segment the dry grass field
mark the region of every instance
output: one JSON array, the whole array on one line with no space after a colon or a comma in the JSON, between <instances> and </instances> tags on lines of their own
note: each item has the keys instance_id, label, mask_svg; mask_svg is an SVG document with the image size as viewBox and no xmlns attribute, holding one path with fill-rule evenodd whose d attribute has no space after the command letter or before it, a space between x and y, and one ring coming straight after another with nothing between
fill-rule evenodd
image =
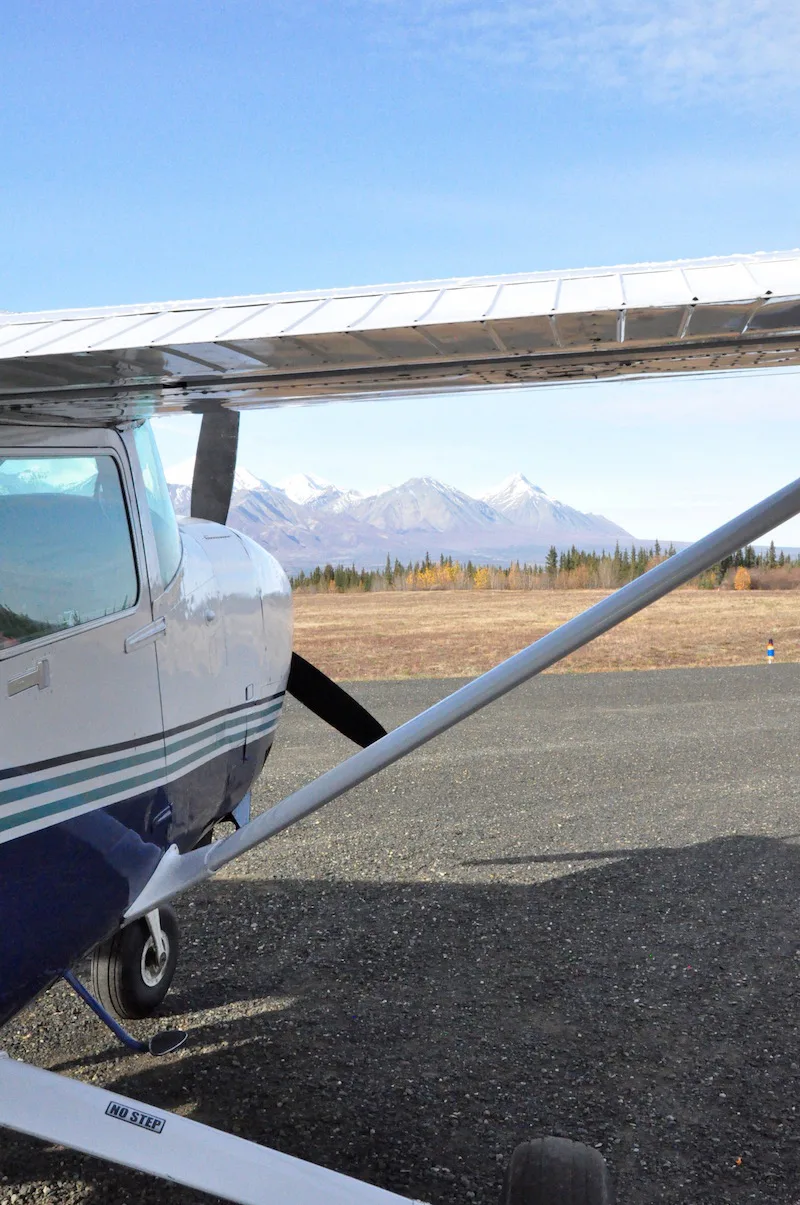
<instances>
[{"instance_id":1,"label":"dry grass field","mask_svg":"<svg viewBox=\"0 0 800 1205\"><path fill-rule=\"evenodd\" d=\"M578 590L570 591L460 591L295 595L295 648L337 680L378 680L414 677L458 677L479 674L606 596L602 591ZM547 672L586 672L698 666L723 666L764 663L768 637L775 639L777 661L800 661L800 593L793 591L711 591L683 589L652 606Z\"/></svg>"}]
</instances>

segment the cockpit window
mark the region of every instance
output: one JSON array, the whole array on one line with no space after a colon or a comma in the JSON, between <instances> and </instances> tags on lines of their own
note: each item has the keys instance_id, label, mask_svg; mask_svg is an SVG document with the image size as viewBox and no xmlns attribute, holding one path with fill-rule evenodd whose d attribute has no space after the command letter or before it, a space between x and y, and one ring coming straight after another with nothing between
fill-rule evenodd
<instances>
[{"instance_id":1,"label":"cockpit window","mask_svg":"<svg viewBox=\"0 0 800 1205\"><path fill-rule=\"evenodd\" d=\"M134 437L144 481L146 501L151 518L163 587L168 586L178 571L182 554L181 537L157 447L148 422L136 429Z\"/></svg>"},{"instance_id":2,"label":"cockpit window","mask_svg":"<svg viewBox=\"0 0 800 1205\"><path fill-rule=\"evenodd\" d=\"M42 457L0 456L0 650L124 611L137 603L139 586L128 515L117 465L111 455Z\"/></svg>"}]
</instances>

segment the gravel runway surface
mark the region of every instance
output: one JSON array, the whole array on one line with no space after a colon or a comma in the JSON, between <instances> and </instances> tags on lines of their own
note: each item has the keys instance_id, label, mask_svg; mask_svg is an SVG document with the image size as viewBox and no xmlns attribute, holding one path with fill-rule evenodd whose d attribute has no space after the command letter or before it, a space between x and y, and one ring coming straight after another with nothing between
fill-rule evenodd
<instances>
[{"instance_id":1,"label":"gravel runway surface","mask_svg":"<svg viewBox=\"0 0 800 1205\"><path fill-rule=\"evenodd\" d=\"M159 1062L122 1053L64 986L53 989L0 1035L10 1054L86 1079L432 1203L497 1202L504 1164L517 1141L550 1132L597 1144L613 1168L620 1203L800 1203L798 1002L800 847L800 665L541 677L245 858L214 881L177 901L183 936L181 962L163 1014L192 1031L185 1051ZM199 1204L211 1198L3 1132L0 1136L0 1202ZM291 702L255 801L260 810L346 755L351 746ZM358 684L353 693L392 727L454 688L452 680ZM133 1025L143 1037L158 1025Z\"/></svg>"}]
</instances>

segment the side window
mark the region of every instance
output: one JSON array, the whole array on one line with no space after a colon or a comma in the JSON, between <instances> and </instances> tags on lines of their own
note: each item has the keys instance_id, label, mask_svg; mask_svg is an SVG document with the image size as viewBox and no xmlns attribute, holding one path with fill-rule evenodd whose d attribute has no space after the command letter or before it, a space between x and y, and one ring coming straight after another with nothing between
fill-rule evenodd
<instances>
[{"instance_id":1,"label":"side window","mask_svg":"<svg viewBox=\"0 0 800 1205\"><path fill-rule=\"evenodd\" d=\"M138 602L138 581L128 516L117 464L110 455L35 457L0 454L0 649L8 647L127 610Z\"/></svg>"},{"instance_id":2,"label":"side window","mask_svg":"<svg viewBox=\"0 0 800 1205\"><path fill-rule=\"evenodd\" d=\"M147 503L152 523L162 580L165 587L171 582L179 568L182 552L180 533L157 448L150 427L147 423L136 429L134 436L145 486Z\"/></svg>"}]
</instances>

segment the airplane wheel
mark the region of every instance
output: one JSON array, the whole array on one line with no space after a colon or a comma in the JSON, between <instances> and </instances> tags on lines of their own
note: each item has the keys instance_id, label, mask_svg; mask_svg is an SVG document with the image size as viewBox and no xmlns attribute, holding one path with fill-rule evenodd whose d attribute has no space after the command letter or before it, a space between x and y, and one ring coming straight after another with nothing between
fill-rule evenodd
<instances>
[{"instance_id":1,"label":"airplane wheel","mask_svg":"<svg viewBox=\"0 0 800 1205\"><path fill-rule=\"evenodd\" d=\"M177 918L172 908L163 905L159 910L161 926L166 943L166 961L159 967L155 944L145 918L138 919L116 933L107 941L98 946L92 955L91 976L92 992L107 1009L123 1019L139 1019L151 1016L162 1003L171 985L177 962L179 947L179 936Z\"/></svg>"},{"instance_id":2,"label":"airplane wheel","mask_svg":"<svg viewBox=\"0 0 800 1205\"><path fill-rule=\"evenodd\" d=\"M520 1144L514 1151L505 1177L500 1205L613 1205L614 1193L606 1163L598 1151L581 1143L558 1137L547 1137Z\"/></svg>"}]
</instances>

